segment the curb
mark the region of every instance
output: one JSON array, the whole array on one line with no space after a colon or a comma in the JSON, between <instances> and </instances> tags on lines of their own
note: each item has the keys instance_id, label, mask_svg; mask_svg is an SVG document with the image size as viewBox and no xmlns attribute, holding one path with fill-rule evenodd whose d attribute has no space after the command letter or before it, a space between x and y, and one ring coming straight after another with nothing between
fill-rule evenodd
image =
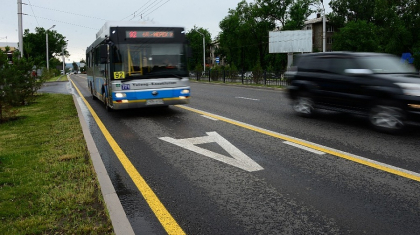
<instances>
[{"instance_id":1,"label":"curb","mask_svg":"<svg viewBox=\"0 0 420 235\"><path fill-rule=\"evenodd\" d=\"M87 125L87 123L81 111L76 95L73 95L73 99L77 110L80 122L84 136L87 146L97 177L105 203L107 207L115 234L120 235L133 235L135 234L127 217L106 170L99 153L95 143Z\"/></svg>"}]
</instances>

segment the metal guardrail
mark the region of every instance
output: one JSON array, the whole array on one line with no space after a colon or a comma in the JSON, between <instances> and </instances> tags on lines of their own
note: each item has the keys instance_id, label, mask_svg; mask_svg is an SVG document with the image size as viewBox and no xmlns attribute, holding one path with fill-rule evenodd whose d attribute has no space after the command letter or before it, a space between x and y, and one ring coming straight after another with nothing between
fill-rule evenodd
<instances>
[{"instance_id":1,"label":"metal guardrail","mask_svg":"<svg viewBox=\"0 0 420 235\"><path fill-rule=\"evenodd\" d=\"M246 71L214 70L208 71L190 71L190 78L199 81L215 82L224 83L238 83L246 85L253 85L276 86L287 86L288 82L284 76L284 71L270 72L264 71L254 72L250 71Z\"/></svg>"}]
</instances>

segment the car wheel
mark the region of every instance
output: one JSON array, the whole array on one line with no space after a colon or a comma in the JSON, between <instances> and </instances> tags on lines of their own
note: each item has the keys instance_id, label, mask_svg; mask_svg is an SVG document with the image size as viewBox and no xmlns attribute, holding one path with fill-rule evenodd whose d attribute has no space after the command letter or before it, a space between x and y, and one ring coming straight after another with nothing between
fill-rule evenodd
<instances>
[{"instance_id":1,"label":"car wheel","mask_svg":"<svg viewBox=\"0 0 420 235\"><path fill-rule=\"evenodd\" d=\"M293 102L292 106L294 110L298 115L306 117L310 117L314 115L314 104L313 99L308 95L310 94L304 93L303 92L298 94Z\"/></svg>"},{"instance_id":2,"label":"car wheel","mask_svg":"<svg viewBox=\"0 0 420 235\"><path fill-rule=\"evenodd\" d=\"M377 130L388 133L394 134L402 132L406 126L405 121L405 117L404 113L401 108L396 107L398 106L382 104L380 105L374 105L371 109L369 115L369 120L372 126Z\"/></svg>"}]
</instances>

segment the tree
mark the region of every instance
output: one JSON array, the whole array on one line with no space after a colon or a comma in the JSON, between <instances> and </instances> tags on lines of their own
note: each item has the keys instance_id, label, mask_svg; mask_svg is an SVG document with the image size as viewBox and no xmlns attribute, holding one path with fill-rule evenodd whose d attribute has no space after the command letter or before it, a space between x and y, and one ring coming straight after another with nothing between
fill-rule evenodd
<instances>
[{"instance_id":1,"label":"tree","mask_svg":"<svg viewBox=\"0 0 420 235\"><path fill-rule=\"evenodd\" d=\"M23 46L24 44L23 53L25 58L33 58L35 64L42 66L46 66L46 29L39 27L35 27L35 33L30 33L29 29L25 29L23 37ZM55 60L55 56L63 56L63 49L68 44L64 36L58 33L54 30L48 30L48 57L50 61L49 63L52 68L54 68L61 63L57 60ZM69 52L64 49L64 56L69 56Z\"/></svg>"},{"instance_id":2,"label":"tree","mask_svg":"<svg viewBox=\"0 0 420 235\"><path fill-rule=\"evenodd\" d=\"M32 100L36 91L40 88L44 79L43 77L39 78L35 76L32 72L35 64L32 58L20 58L20 52L16 51L13 54L13 63L9 63L7 56L1 49L0 52L0 119L0 123L7 120L15 117L16 113L12 109L14 106L26 104Z\"/></svg>"},{"instance_id":3,"label":"tree","mask_svg":"<svg viewBox=\"0 0 420 235\"><path fill-rule=\"evenodd\" d=\"M222 31L219 35L220 50L226 58L227 62L237 65L243 70L247 70L252 69L258 62L263 68L267 64L265 60L265 56L268 52L268 32L275 28L275 23L268 14L264 15L265 12L260 8L258 4L249 4L245 1L241 1L235 10L230 9L229 14L219 24Z\"/></svg>"},{"instance_id":4,"label":"tree","mask_svg":"<svg viewBox=\"0 0 420 235\"><path fill-rule=\"evenodd\" d=\"M203 38L202 33L204 36L205 46L205 50L206 56L208 53L208 49L211 43L211 35L208 31L208 30L201 28L197 28L197 26L193 26L195 27L188 32L187 32L186 36L189 42L193 57L188 61L188 67L190 70L195 69L197 65L202 65L203 63Z\"/></svg>"},{"instance_id":5,"label":"tree","mask_svg":"<svg viewBox=\"0 0 420 235\"><path fill-rule=\"evenodd\" d=\"M346 22L354 21L363 20L369 23L374 21L375 3L377 1L369 0L331 0L329 4L333 11L328 16L329 22L333 24L337 27L343 27Z\"/></svg>"},{"instance_id":6,"label":"tree","mask_svg":"<svg viewBox=\"0 0 420 235\"><path fill-rule=\"evenodd\" d=\"M73 71L78 71L79 69L79 67L76 62L73 61L72 65L73 67Z\"/></svg>"},{"instance_id":7,"label":"tree","mask_svg":"<svg viewBox=\"0 0 420 235\"><path fill-rule=\"evenodd\" d=\"M375 24L367 22L363 20L357 21L352 21L346 24L340 31L335 33L334 38L333 50L340 51L355 51L376 52L380 51L378 35L379 30Z\"/></svg>"},{"instance_id":8,"label":"tree","mask_svg":"<svg viewBox=\"0 0 420 235\"><path fill-rule=\"evenodd\" d=\"M258 5L261 10L261 14L267 17L272 21L279 21L281 26L285 26L287 19L288 21L288 10L293 2L293 0L257 0L256 3Z\"/></svg>"},{"instance_id":9,"label":"tree","mask_svg":"<svg viewBox=\"0 0 420 235\"><path fill-rule=\"evenodd\" d=\"M284 25L283 30L300 30L303 28L305 20L313 13L316 12L309 7L313 6L315 4L316 0L297 0L292 3L288 12L289 16Z\"/></svg>"},{"instance_id":10,"label":"tree","mask_svg":"<svg viewBox=\"0 0 420 235\"><path fill-rule=\"evenodd\" d=\"M219 51L228 63L232 63L245 70L249 70L258 65L264 69L270 68L283 69L286 64L286 59L284 55L278 54L268 54L269 31L277 29L288 30L302 29L304 22L313 11L310 7L316 4L319 0L256 0L255 4L244 1L239 2L236 9L230 9L228 15L218 24L222 30L218 37L220 45Z\"/></svg>"},{"instance_id":11,"label":"tree","mask_svg":"<svg viewBox=\"0 0 420 235\"><path fill-rule=\"evenodd\" d=\"M359 33L358 38L364 45L355 46L348 40L353 37L356 40L352 35L343 36L344 33L337 34L334 38L334 47L344 50L351 50L356 48L375 48L375 51L394 54L399 56L405 52L410 52L415 55L414 47L420 41L420 5L419 1L413 0L377 0L373 1L367 0L331 0L330 5L333 11L328 17L330 23L337 27L341 31ZM355 22L362 27L368 27L368 28L358 29L355 28ZM376 46L370 45L369 41L375 41ZM367 29L373 29L377 36L372 36L373 31ZM365 43L369 44L369 47Z\"/></svg>"}]
</instances>

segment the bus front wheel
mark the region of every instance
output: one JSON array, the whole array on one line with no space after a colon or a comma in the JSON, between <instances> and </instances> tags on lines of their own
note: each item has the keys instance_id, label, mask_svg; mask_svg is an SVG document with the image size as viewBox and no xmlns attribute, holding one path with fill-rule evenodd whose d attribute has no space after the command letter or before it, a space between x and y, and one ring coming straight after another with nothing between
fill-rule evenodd
<instances>
[{"instance_id":1,"label":"bus front wheel","mask_svg":"<svg viewBox=\"0 0 420 235\"><path fill-rule=\"evenodd\" d=\"M109 112L113 111L113 110L109 105L108 100L105 95L105 93L103 93L103 101L105 105L106 110Z\"/></svg>"},{"instance_id":2,"label":"bus front wheel","mask_svg":"<svg viewBox=\"0 0 420 235\"><path fill-rule=\"evenodd\" d=\"M94 94L93 92L93 88L91 84L90 86L90 90L92 97L93 100L97 100L97 98Z\"/></svg>"}]
</instances>

